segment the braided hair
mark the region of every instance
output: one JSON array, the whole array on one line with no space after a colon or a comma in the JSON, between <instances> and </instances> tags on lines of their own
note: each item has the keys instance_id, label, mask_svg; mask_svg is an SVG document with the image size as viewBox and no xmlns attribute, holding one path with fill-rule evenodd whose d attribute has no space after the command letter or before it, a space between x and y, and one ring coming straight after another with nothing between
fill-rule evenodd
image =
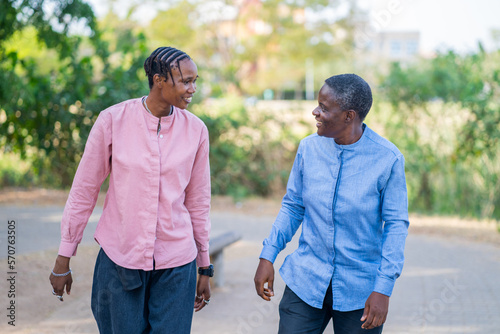
<instances>
[{"instance_id":1,"label":"braided hair","mask_svg":"<svg viewBox=\"0 0 500 334\"><path fill-rule=\"evenodd\" d=\"M191 59L189 55L182 51L171 47L159 47L146 59L144 63L144 67L149 83L150 90L153 86L153 78L155 74L159 74L160 76L164 76L168 81L168 74L172 79L175 86L175 84L172 73L172 68L173 70L176 66L180 69L179 62L184 59ZM181 74L182 77L182 71Z\"/></svg>"}]
</instances>

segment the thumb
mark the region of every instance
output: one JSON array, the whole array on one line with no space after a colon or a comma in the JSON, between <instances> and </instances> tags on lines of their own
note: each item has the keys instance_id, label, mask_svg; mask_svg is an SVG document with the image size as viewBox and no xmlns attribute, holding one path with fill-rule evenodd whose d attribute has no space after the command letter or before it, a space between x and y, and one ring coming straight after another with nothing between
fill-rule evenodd
<instances>
[{"instance_id":1,"label":"thumb","mask_svg":"<svg viewBox=\"0 0 500 334\"><path fill-rule=\"evenodd\" d=\"M72 280L70 281L66 284L66 290L68 295L70 295L72 283Z\"/></svg>"}]
</instances>

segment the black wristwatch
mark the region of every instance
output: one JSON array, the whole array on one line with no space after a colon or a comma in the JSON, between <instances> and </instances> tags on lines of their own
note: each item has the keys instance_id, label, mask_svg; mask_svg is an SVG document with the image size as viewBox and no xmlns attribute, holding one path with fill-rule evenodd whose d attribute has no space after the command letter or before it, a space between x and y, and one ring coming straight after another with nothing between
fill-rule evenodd
<instances>
[{"instance_id":1,"label":"black wristwatch","mask_svg":"<svg viewBox=\"0 0 500 334\"><path fill-rule=\"evenodd\" d=\"M214 269L213 264L210 264L208 268L204 269L202 268L198 268L198 274L206 276L213 277L214 273Z\"/></svg>"}]
</instances>

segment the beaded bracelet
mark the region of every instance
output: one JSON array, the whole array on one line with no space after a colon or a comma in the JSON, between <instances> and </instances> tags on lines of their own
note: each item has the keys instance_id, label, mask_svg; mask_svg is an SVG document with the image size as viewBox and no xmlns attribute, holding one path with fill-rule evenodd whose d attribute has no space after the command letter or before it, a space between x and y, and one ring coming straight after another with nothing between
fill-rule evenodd
<instances>
[{"instance_id":1,"label":"beaded bracelet","mask_svg":"<svg viewBox=\"0 0 500 334\"><path fill-rule=\"evenodd\" d=\"M54 273L54 271L51 271L52 275L53 275L57 277L63 277L68 275L72 273L72 272L71 268L69 271L65 273L59 274Z\"/></svg>"}]
</instances>

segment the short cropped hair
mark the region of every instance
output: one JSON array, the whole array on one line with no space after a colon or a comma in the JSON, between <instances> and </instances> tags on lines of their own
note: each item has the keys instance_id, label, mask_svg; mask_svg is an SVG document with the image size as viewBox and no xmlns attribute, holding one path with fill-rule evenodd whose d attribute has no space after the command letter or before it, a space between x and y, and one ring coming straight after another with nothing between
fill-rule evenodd
<instances>
[{"instance_id":1,"label":"short cropped hair","mask_svg":"<svg viewBox=\"0 0 500 334\"><path fill-rule=\"evenodd\" d=\"M342 74L333 76L325 80L325 82L333 91L335 100L339 105L342 110L353 110L358 113L359 117L363 121L371 108L373 100L371 89L367 82L356 74Z\"/></svg>"}]
</instances>

